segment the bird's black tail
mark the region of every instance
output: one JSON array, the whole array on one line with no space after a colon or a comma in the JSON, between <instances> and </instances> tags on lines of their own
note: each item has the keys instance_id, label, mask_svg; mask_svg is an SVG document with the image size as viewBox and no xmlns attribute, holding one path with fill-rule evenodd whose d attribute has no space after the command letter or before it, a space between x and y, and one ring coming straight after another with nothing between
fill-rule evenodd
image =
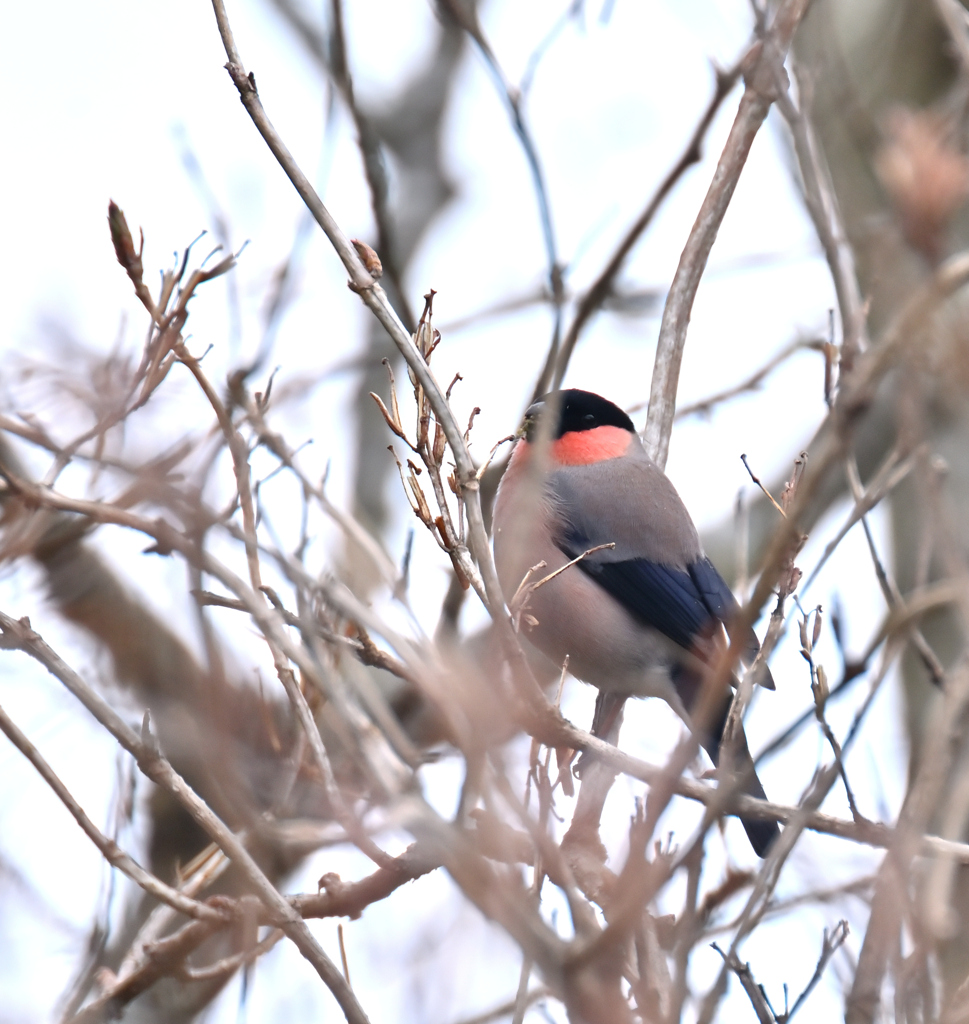
<instances>
[{"instance_id":1,"label":"bird's black tail","mask_svg":"<svg viewBox=\"0 0 969 1024\"><path fill-rule=\"evenodd\" d=\"M742 728L733 753L733 770L741 781L740 791L752 797L766 800L766 793L756 773L755 766L747 745L746 736ZM779 826L776 821L741 818L741 823L756 854L760 857L764 857L773 842L780 834ZM715 765L719 765L721 745L731 702L730 694L718 716L714 727L710 731L710 739L703 742Z\"/></svg>"},{"instance_id":2,"label":"bird's black tail","mask_svg":"<svg viewBox=\"0 0 969 1024\"><path fill-rule=\"evenodd\" d=\"M776 821L741 818L741 823L756 854L760 857L765 857L775 839L779 836L780 830ZM743 755L735 755L737 771L744 774L745 782L742 791L746 794L756 798L766 800L766 794L756 772L744 738L743 743Z\"/></svg>"},{"instance_id":3,"label":"bird's black tail","mask_svg":"<svg viewBox=\"0 0 969 1024\"><path fill-rule=\"evenodd\" d=\"M627 695L608 691L599 691L592 730L593 735L615 743L617 727L622 722L622 711ZM745 734L742 730L733 755L733 769L741 780L740 791L757 799L766 799L766 794L758 777L748 748ZM755 854L763 858L781 831L775 821L740 818ZM733 695L728 692L710 728L698 738L713 760L714 765L719 766L721 744ZM695 674L674 671L674 677L678 691L687 711L691 710L702 684ZM589 762L589 754L582 754L575 767L578 776Z\"/></svg>"},{"instance_id":4,"label":"bird's black tail","mask_svg":"<svg viewBox=\"0 0 969 1024\"><path fill-rule=\"evenodd\" d=\"M741 779L740 792L759 799L766 799L766 793L756 773L754 764L748 748L745 734L741 731L732 757L734 773ZM775 821L741 818L741 823L756 854L763 858L781 831ZM706 734L698 737L715 765L719 766L721 745L733 694L729 690ZM674 673L676 687L688 711L692 711L692 705L699 694L702 681L693 673L682 670Z\"/></svg>"}]
</instances>

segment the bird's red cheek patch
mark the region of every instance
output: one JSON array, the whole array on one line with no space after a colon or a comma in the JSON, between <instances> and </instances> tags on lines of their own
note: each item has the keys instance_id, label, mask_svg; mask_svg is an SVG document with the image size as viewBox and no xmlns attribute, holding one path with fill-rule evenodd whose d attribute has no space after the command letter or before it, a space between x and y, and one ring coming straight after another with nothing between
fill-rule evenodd
<instances>
[{"instance_id":1,"label":"bird's red cheek patch","mask_svg":"<svg viewBox=\"0 0 969 1024\"><path fill-rule=\"evenodd\" d=\"M551 456L557 463L568 465L583 465L620 457L625 454L632 439L632 434L623 428L612 426L601 426L590 430L568 432L552 444Z\"/></svg>"}]
</instances>

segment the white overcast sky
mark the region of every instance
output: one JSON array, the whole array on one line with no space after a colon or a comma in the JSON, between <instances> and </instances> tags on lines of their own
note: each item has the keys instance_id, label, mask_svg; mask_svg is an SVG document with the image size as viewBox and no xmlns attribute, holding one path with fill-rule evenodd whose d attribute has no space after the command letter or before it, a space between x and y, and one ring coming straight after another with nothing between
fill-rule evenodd
<instances>
[{"instance_id":1,"label":"white overcast sky","mask_svg":"<svg viewBox=\"0 0 969 1024\"><path fill-rule=\"evenodd\" d=\"M6 102L0 221L0 340L8 357L67 358L51 339L64 332L95 350L138 349L146 323L111 249L105 217L109 197L145 232L146 280L211 223L208 211L179 156L187 141L231 224L233 246L249 240L235 276L243 311L241 339L230 345L225 283L213 284L193 301L190 331L218 374L259 345L259 314L271 274L289 250L301 213L297 197L258 137L230 85L210 5L203 0L55 2L7 4L0 46L0 82ZM540 65L525 108L547 176L559 247L574 290L590 282L683 146L712 91L711 63L732 64L751 30L747 0L615 0L605 24L599 18L603 0L590 0L584 21L567 26ZM779 125L769 122L756 141L697 298L682 372L682 403L737 382L795 337L825 334L834 291L789 173ZM482 60L468 48L447 118L445 157L459 194L429 230L406 283L416 306L429 286L437 289L437 321L443 325L539 285L545 272L539 221L526 165ZM105 873L97 855L13 749L0 742L0 1002L0 1024L44 1019L70 976ZM346 928L352 979L374 1024L445 1024L499 1002L514 991L519 963L511 944L460 900L441 873L408 887ZM674 432L668 471L701 529L724 520L746 479L740 452L767 478L788 467L823 415L822 369L816 355L805 353L776 374L766 389ZM349 124L341 117L334 149L323 150L325 83L266 2L231 0L228 8L246 67L255 73L265 107L298 160L314 176L326 165L325 200L348 235L373 237L369 205ZM514 428L550 334L549 314L539 310L447 334L435 360L441 379L462 372L457 407L482 406L475 433L479 454ZM115 770L115 750L51 679L17 655L0 654L0 701L56 765L95 820L104 823ZM299 298L283 323L274 357L282 379L323 371L359 348L365 313L318 232L310 245ZM390 94L426 55L434 20L426 0L345 0L353 74L365 102ZM602 316L586 332L566 380L630 406L647 396L659 316ZM336 1007L294 950L280 948L254 970L244 1011L237 981L219 999L211 1021L337 1020ZM629 262L623 281L662 292L670 280L735 109L739 91L728 100L710 135L704 163L689 173ZM780 1006L782 981L798 992L812 972L823 929L836 923L837 911L812 910L758 932L742 951ZM872 818L896 810L906 769L894 690L885 690L849 763ZM486 0L481 21L510 80L518 81L534 48L568 5L564 0ZM293 440L312 436L316 472L331 458L335 493L346 485L343 421L347 377L327 380L285 421ZM829 605L836 586L848 610L849 644L859 650L880 615L863 546L853 533L808 598ZM34 572L19 566L0 580L2 609L24 615L82 669L101 668L96 653L50 612ZM810 701L805 668L790 644L775 663L779 692L758 699L748 728L755 751ZM866 853L808 836L787 869L780 890L789 894L835 879L874 863ZM98 541L122 566L135 557L146 599L189 624L164 587L182 585L179 567L139 556L143 541L113 537ZM812 732L762 773L770 797L795 802L825 750ZM622 743L656 761L680 733L673 714L651 700L630 709ZM316 856L291 886L309 888L325 869L353 877L367 869L355 853ZM837 1014L840 1001L836 964L806 1012ZM610 849L620 852L633 785L624 788L609 826ZM447 764L428 776L429 793L447 810L455 781ZM418 582L433 609L445 580L444 565ZM565 705L581 720L591 712L591 696L576 685ZM722 1019L746 1019L743 993L732 989ZM720 960L698 952L697 979L712 978ZM694 811L677 804L669 828L686 829ZM330 951L335 951L335 922L314 927ZM731 824L731 851L748 863L738 827ZM811 542L801 563L810 568L824 543ZM391 541L398 557L407 523L403 518ZM448 949L447 970L435 969L438 943ZM836 668L834 648L825 640L820 657ZM831 716L843 731L853 703ZM834 794L829 807L843 814L846 801ZM898 754L876 763L880 745ZM41 407L56 427L58 409Z\"/></svg>"}]
</instances>

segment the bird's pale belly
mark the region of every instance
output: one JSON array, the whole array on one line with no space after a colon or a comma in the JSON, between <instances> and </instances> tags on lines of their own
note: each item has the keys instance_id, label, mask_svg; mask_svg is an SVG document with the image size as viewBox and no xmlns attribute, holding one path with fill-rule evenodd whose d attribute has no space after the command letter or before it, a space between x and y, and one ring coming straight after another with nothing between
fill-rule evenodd
<instances>
[{"instance_id":1,"label":"bird's pale belly","mask_svg":"<svg viewBox=\"0 0 969 1024\"><path fill-rule=\"evenodd\" d=\"M559 668L569 656L569 671L572 675L601 689L641 696L659 696L678 706L679 702L670 678L670 669L676 659L677 646L655 630L635 619L576 564L530 593L520 615L520 632ZM510 558L496 537L496 562L506 597L510 602L528 568L520 559ZM569 561L562 552L551 544L537 545L533 542L527 546L531 555L547 565L532 575L531 582L537 582Z\"/></svg>"}]
</instances>

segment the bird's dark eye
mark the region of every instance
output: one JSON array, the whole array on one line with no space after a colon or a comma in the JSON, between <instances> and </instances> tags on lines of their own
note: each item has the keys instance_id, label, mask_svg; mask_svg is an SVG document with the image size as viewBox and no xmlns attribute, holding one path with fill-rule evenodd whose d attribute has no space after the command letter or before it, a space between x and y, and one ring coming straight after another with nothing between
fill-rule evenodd
<instances>
[{"instance_id":1,"label":"bird's dark eye","mask_svg":"<svg viewBox=\"0 0 969 1024\"><path fill-rule=\"evenodd\" d=\"M595 423L595 418L594 414L588 413L583 418L584 422L591 425Z\"/></svg>"}]
</instances>

